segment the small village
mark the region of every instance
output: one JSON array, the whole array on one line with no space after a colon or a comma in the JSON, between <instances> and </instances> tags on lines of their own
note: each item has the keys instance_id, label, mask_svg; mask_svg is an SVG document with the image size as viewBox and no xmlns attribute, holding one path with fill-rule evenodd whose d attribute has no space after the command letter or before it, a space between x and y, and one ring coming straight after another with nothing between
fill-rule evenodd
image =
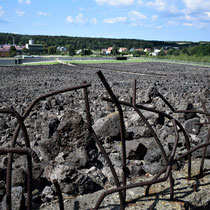
<instances>
[{"instance_id":1,"label":"small village","mask_svg":"<svg viewBox=\"0 0 210 210\"><path fill-rule=\"evenodd\" d=\"M74 49L74 53L70 55L70 49L64 46L53 47L51 46L46 48L46 47L41 44L36 44L35 45L34 40L29 40L28 44L22 45L16 45L13 39L13 44L1 44L0 47L0 57L12 57L16 56L35 55L58 55L83 56L87 55L100 56L107 56L116 55L129 56L138 57L146 55L149 56L157 56L161 52L165 54L167 54L167 50L173 48L168 46L167 46L159 48L135 48L133 47L129 49L124 47L119 47L119 48L115 46L99 50L85 49ZM15 53L11 53L12 50Z\"/></svg>"}]
</instances>

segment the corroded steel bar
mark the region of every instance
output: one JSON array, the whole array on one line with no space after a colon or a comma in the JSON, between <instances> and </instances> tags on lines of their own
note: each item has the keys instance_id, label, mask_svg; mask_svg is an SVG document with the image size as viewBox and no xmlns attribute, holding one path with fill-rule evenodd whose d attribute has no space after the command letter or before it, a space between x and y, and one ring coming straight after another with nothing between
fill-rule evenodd
<instances>
[{"instance_id":1,"label":"corroded steel bar","mask_svg":"<svg viewBox=\"0 0 210 210\"><path fill-rule=\"evenodd\" d=\"M104 157L110 169L114 179L116 187L120 187L120 183L117 175L113 165L106 151L99 140L92 127L90 111L89 105L88 92L87 87L86 87L83 89L84 93L84 97L86 109L86 118L89 132L92 137L98 146ZM120 204L122 210L125 208L125 201L122 192L119 192Z\"/></svg>"},{"instance_id":2,"label":"corroded steel bar","mask_svg":"<svg viewBox=\"0 0 210 210\"><path fill-rule=\"evenodd\" d=\"M190 143L189 138L185 130L181 124L174 118L168 114L165 113L165 112L154 109L148 107L144 107L146 106L136 104L136 107L143 110L148 111L155 113L160 114L169 119L172 120L174 119L177 125L180 128L184 135L185 139L186 146L188 151L190 150ZM191 177L191 155L192 154L188 153L188 179L192 178ZM133 106L131 103L123 101L119 101L120 104L123 105L130 107L134 107ZM101 99L109 102L113 102L113 100L109 98L105 97L101 97L103 98Z\"/></svg>"},{"instance_id":3,"label":"corroded steel bar","mask_svg":"<svg viewBox=\"0 0 210 210\"><path fill-rule=\"evenodd\" d=\"M97 210L99 208L105 197L111 194L121 191L125 189L129 189L143 186L148 185L150 185L162 182L167 180L170 174L172 166L173 163L176 150L179 138L176 138L176 141L174 145L168 162L168 166L163 170L167 172L166 173L164 177L157 179L154 180L154 179L151 180L138 183L130 184L116 188L112 188L114 189L107 190L103 193L101 195L94 209L95 210Z\"/></svg>"},{"instance_id":4,"label":"corroded steel bar","mask_svg":"<svg viewBox=\"0 0 210 210\"><path fill-rule=\"evenodd\" d=\"M122 159L123 177L123 185L126 185L127 172L126 163L126 150L125 133L125 128L123 114L122 108L117 98L113 92L111 88L105 78L101 71L98 71L97 73L100 79L114 103L117 108L119 113L120 127L121 146L122 155L121 153ZM123 191L124 199L126 202L126 190Z\"/></svg>"},{"instance_id":5,"label":"corroded steel bar","mask_svg":"<svg viewBox=\"0 0 210 210\"><path fill-rule=\"evenodd\" d=\"M22 155L27 155L31 156L33 160L35 163L39 163L40 161L39 157L38 156L35 151L29 148L19 148L15 147L17 148L0 147L0 154L14 153Z\"/></svg>"},{"instance_id":6,"label":"corroded steel bar","mask_svg":"<svg viewBox=\"0 0 210 210\"><path fill-rule=\"evenodd\" d=\"M28 133L22 118L16 110L14 110L14 108L7 108L3 109L0 109L0 113L6 113L14 115L18 121L22 130L26 146L26 147L30 148L30 145ZM31 156L27 156L27 163L28 167L27 172L27 197L28 195L27 204L27 208L28 210L32 209L32 192L31 188L32 184L32 161ZM11 190L12 172L12 159L14 158L10 158L11 162L8 161L8 165L11 167L7 167L6 186L6 195L7 193L6 200L7 200L6 202L7 204L11 204ZM10 205L9 207L8 205L7 209L11 209Z\"/></svg>"},{"instance_id":7,"label":"corroded steel bar","mask_svg":"<svg viewBox=\"0 0 210 210\"><path fill-rule=\"evenodd\" d=\"M203 174L204 163L207 150L207 147L204 147L203 149L202 160L201 158L200 172L201 177ZM203 100L202 99L201 103L204 111L207 112L208 112L208 111L205 104ZM205 142L208 143L209 141L210 129L209 127L209 131ZM208 123L210 123L210 116L207 116Z\"/></svg>"},{"instance_id":8,"label":"corroded steel bar","mask_svg":"<svg viewBox=\"0 0 210 210\"><path fill-rule=\"evenodd\" d=\"M25 120L33 108L39 101L55 95L62 93L79 89L86 87L88 87L92 85L90 84L82 84L82 85L71 87L66 88L59 90L44 94L33 100L29 106L28 106L23 115L22 118L23 122ZM11 147L15 147L17 138L21 128L21 124L19 123L16 127L15 132L14 132L11 144ZM9 174L11 174L12 163L13 157L12 153L10 153L8 159L8 164L7 168L8 168L7 172L8 174L8 178L11 179L11 177L9 177ZM11 188L12 187L8 188L11 189ZM12 192L8 193L11 194L11 193Z\"/></svg>"},{"instance_id":9,"label":"corroded steel bar","mask_svg":"<svg viewBox=\"0 0 210 210\"><path fill-rule=\"evenodd\" d=\"M57 180L55 179L54 178L53 183L56 189L59 200L59 204L60 210L64 210L64 206L62 193L60 187L60 186Z\"/></svg>"}]
</instances>

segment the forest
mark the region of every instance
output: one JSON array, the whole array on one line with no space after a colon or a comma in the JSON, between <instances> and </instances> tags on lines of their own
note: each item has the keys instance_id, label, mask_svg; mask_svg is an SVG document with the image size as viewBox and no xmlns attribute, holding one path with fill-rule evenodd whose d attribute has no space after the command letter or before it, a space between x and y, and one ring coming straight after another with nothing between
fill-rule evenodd
<instances>
[{"instance_id":1,"label":"forest","mask_svg":"<svg viewBox=\"0 0 210 210\"><path fill-rule=\"evenodd\" d=\"M7 33L0 33L0 45L3 44L12 44L14 38L15 44L20 45L24 45L28 43L29 39L33 39L35 44L42 44L46 47L53 46L57 47L60 46L70 46L74 49L86 49L84 48L95 50L99 50L113 46L122 47L129 48L127 49L134 48L152 48L156 47L160 48L164 46L178 47L180 44L176 42L158 41L150 41L138 39L121 39L99 38L81 37L59 36L36 35L26 35ZM183 45L196 44L197 43L182 42L182 46Z\"/></svg>"}]
</instances>

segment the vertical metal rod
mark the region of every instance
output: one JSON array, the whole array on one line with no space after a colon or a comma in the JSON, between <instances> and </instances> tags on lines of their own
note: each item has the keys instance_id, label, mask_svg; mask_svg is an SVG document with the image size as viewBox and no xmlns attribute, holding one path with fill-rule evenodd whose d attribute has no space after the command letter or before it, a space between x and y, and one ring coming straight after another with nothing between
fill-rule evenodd
<instances>
[{"instance_id":1,"label":"vertical metal rod","mask_svg":"<svg viewBox=\"0 0 210 210\"><path fill-rule=\"evenodd\" d=\"M105 78L101 71L98 71L97 73L101 81L109 94L118 110L119 114L120 125L120 129L121 145L122 166L123 170L123 185L126 185L127 170L126 165L126 151L125 134L125 128L123 114L122 108L117 98L113 92L111 88ZM126 202L126 190L123 191L124 199Z\"/></svg>"},{"instance_id":2,"label":"vertical metal rod","mask_svg":"<svg viewBox=\"0 0 210 210\"><path fill-rule=\"evenodd\" d=\"M64 207L63 198L60 186L57 180L55 179L54 178L53 183L56 189L59 200L59 204L60 210L64 210Z\"/></svg>"},{"instance_id":3,"label":"vertical metal rod","mask_svg":"<svg viewBox=\"0 0 210 210\"><path fill-rule=\"evenodd\" d=\"M207 147L205 147L204 146L203 151L200 167L200 176L203 176L203 171L205 158L207 150ZM203 100L201 101L203 109L205 112L209 112L208 111ZM205 142L208 143L210 138L210 129L209 127L207 137ZM210 123L210 116L207 116L208 123Z\"/></svg>"},{"instance_id":4,"label":"vertical metal rod","mask_svg":"<svg viewBox=\"0 0 210 210\"><path fill-rule=\"evenodd\" d=\"M93 129L91 125L91 117L89 104L88 93L87 87L85 87L84 89L83 87L84 93L84 97L86 109L86 118L89 132L101 151L107 163L110 168L112 174L116 185L118 187L120 187L120 183L117 175L113 165L106 151L99 140ZM119 194L120 202L121 209L124 210L125 208L125 201L122 193L120 190ZM98 209L100 205L101 204L97 202L95 209Z\"/></svg>"}]
</instances>

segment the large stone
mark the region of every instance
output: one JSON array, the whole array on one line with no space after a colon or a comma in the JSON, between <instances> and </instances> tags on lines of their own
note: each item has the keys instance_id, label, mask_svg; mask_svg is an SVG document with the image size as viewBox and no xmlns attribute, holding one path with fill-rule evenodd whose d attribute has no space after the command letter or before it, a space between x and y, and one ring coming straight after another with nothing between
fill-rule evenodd
<instances>
[{"instance_id":1,"label":"large stone","mask_svg":"<svg viewBox=\"0 0 210 210\"><path fill-rule=\"evenodd\" d=\"M99 119L94 123L93 128L95 130L96 134L104 138L108 136L113 137L118 137L120 134L120 128L119 113L117 112L115 112L110 114L105 117Z\"/></svg>"},{"instance_id":2,"label":"large stone","mask_svg":"<svg viewBox=\"0 0 210 210\"><path fill-rule=\"evenodd\" d=\"M63 193L67 193L73 195L83 194L95 192L96 191L102 189L102 187L95 182L88 176L83 174L76 170L69 167L70 166L62 165L58 165L53 169L52 167L50 173L49 168L47 169L48 171L47 175L49 176L47 178L51 180L52 182L55 178L59 182L61 189Z\"/></svg>"},{"instance_id":3,"label":"large stone","mask_svg":"<svg viewBox=\"0 0 210 210\"><path fill-rule=\"evenodd\" d=\"M137 140L133 140L128 142L127 142L126 146L126 150L127 158L131 160L143 160L145 155L147 152L147 148Z\"/></svg>"},{"instance_id":4,"label":"large stone","mask_svg":"<svg viewBox=\"0 0 210 210\"><path fill-rule=\"evenodd\" d=\"M23 188L19 186L20 187L13 187L12 190L11 194L12 202L12 209L15 210L20 210L25 209L24 206L24 201ZM0 209L2 210L6 210L6 194L3 199L1 204L1 208Z\"/></svg>"},{"instance_id":5,"label":"large stone","mask_svg":"<svg viewBox=\"0 0 210 210\"><path fill-rule=\"evenodd\" d=\"M197 124L201 122L200 121L198 118L194 118L192 119L187 120L184 124L184 127L187 132L191 134L195 134L197 135L199 133L200 129L200 125Z\"/></svg>"}]
</instances>

